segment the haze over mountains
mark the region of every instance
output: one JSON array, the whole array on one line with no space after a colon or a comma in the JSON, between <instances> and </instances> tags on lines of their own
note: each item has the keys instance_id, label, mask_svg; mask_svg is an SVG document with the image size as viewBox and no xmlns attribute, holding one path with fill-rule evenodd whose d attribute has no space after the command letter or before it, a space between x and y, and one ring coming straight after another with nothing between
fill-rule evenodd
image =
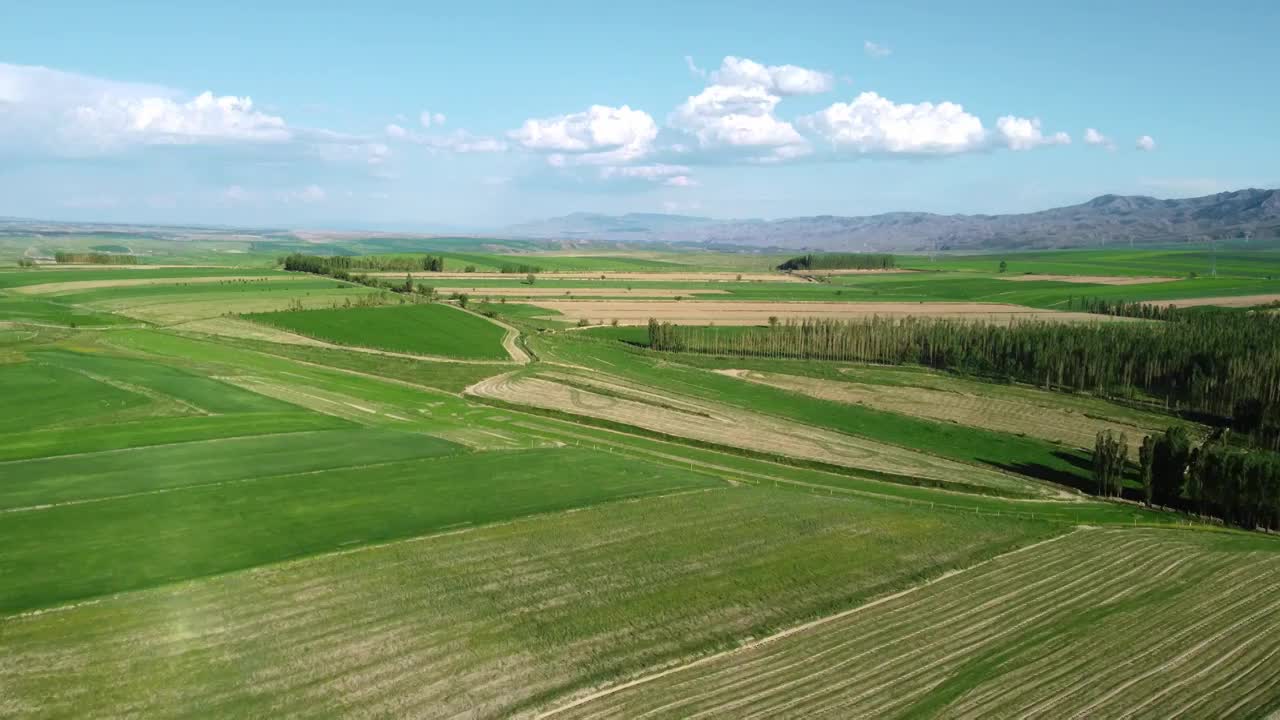
<instances>
[{"instance_id":1,"label":"haze over mountains","mask_svg":"<svg viewBox=\"0 0 1280 720\"><path fill-rule=\"evenodd\" d=\"M1023 214L993 215L943 215L924 212L897 212L858 217L818 216L768 220L725 220L679 215L649 214L604 215L581 213L503 228L502 234L533 238L652 242L670 242L843 251L886 250L890 251L1023 248L1057 248L1124 244L1144 244L1228 238L1280 238L1280 190L1246 189L1195 198L1165 199L1143 196L1102 195L1082 204Z\"/></svg>"}]
</instances>

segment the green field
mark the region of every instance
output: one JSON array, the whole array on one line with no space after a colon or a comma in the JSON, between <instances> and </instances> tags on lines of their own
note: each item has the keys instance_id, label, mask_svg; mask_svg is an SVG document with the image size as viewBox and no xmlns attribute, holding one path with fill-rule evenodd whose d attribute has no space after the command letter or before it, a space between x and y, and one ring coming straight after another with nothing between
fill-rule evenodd
<instances>
[{"instance_id":1,"label":"green field","mask_svg":"<svg viewBox=\"0 0 1280 720\"><path fill-rule=\"evenodd\" d=\"M922 368L650 351L645 327L582 328L519 296L483 301L486 288L527 288L519 277L423 283L471 289L468 309L323 277L274 270L275 256L325 247L280 234L275 240L194 239L189 246L149 236L10 238L0 246L81 252L118 244L159 267L0 269L0 691L0 717L208 716L725 717L1071 717L1264 717L1280 708L1279 545L1273 536L1138 502L1137 436L1180 425L1200 443L1215 422L1131 398L1125 403ZM662 290L712 311L718 301L995 302L1058 310L1071 296L1147 300L1275 293L1270 253L1218 252L1219 278L1186 276L1203 257L1177 250L1010 254L1010 272L1180 277L1176 282L1120 285L1005 280L989 265L1003 256L942 256L922 272L748 281L722 275L668 280L563 280L544 273L530 287L553 292ZM766 272L783 258L761 253L557 251L523 240L373 237L335 240L328 248L343 255L444 254L448 270L533 263L547 271ZM1125 501L1094 496L1092 438L1107 428L1131 434Z\"/></svg>"},{"instance_id":2,"label":"green field","mask_svg":"<svg viewBox=\"0 0 1280 720\"><path fill-rule=\"evenodd\" d=\"M501 344L506 331L481 317L438 304L393 306L384 308L363 308L248 314L247 319L310 337L342 345L360 346L413 354L442 356L478 360L504 360L509 358Z\"/></svg>"}]
</instances>

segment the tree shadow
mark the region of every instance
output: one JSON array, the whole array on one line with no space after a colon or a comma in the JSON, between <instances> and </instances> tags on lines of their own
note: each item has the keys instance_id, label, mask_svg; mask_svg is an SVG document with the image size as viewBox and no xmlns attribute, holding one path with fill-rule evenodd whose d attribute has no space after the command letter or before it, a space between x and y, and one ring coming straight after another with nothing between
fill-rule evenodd
<instances>
[{"instance_id":1,"label":"tree shadow","mask_svg":"<svg viewBox=\"0 0 1280 720\"><path fill-rule=\"evenodd\" d=\"M996 468L1035 479L1054 483L1073 488L1091 494L1096 490L1092 475L1092 467L1091 460L1077 453L1059 450L1052 453L1054 457L1077 469L1071 470L1061 467L1055 467L1041 463L1015 462L1008 462L979 458L979 461Z\"/></svg>"}]
</instances>

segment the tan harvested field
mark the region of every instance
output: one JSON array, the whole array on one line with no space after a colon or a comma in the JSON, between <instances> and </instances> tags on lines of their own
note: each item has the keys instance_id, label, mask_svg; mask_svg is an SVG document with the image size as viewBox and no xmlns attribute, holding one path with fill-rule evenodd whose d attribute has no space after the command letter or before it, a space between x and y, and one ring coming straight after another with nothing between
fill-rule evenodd
<instances>
[{"instance_id":1,"label":"tan harvested field","mask_svg":"<svg viewBox=\"0 0 1280 720\"><path fill-rule=\"evenodd\" d=\"M701 289L621 288L554 288L521 286L517 287L473 287L452 286L435 288L441 294L466 293L473 298L486 296L547 298L552 297L562 298L583 297L617 297L668 298L707 295L725 295L730 293L723 290Z\"/></svg>"},{"instance_id":2,"label":"tan harvested field","mask_svg":"<svg viewBox=\"0 0 1280 720\"><path fill-rule=\"evenodd\" d=\"M960 463L902 448L707 401L675 396L598 375L587 377L554 372L542 372L536 375L505 374L484 380L466 389L466 394L603 419L689 439L757 451L763 451L853 468L928 480L941 485L986 487L1024 496L1061 497L1063 492L1018 476Z\"/></svg>"},{"instance_id":3,"label":"tan harvested field","mask_svg":"<svg viewBox=\"0 0 1280 720\"><path fill-rule=\"evenodd\" d=\"M1205 297L1163 301L1156 304L1165 305L1171 305L1178 308L1207 306L1230 307L1249 307L1268 304L1280 301L1280 294L1268 294L1222 297Z\"/></svg>"},{"instance_id":4,"label":"tan harvested field","mask_svg":"<svg viewBox=\"0 0 1280 720\"><path fill-rule=\"evenodd\" d=\"M1149 276L1145 277L1082 275L1030 274L1013 275L1006 274L994 275L998 279L1013 281L1050 281L1074 283L1120 286L1149 284L1171 282L1181 279L1176 277Z\"/></svg>"},{"instance_id":5,"label":"tan harvested field","mask_svg":"<svg viewBox=\"0 0 1280 720\"><path fill-rule=\"evenodd\" d=\"M167 295L152 297L94 301L89 307L163 325L170 325L205 319L217 318L229 314L282 311L290 309L297 303L306 309L330 308L349 300L355 300L362 295L376 295L380 293L336 289L332 290L315 290L297 294L280 294L273 297L266 294L248 294L241 296L217 298L206 295Z\"/></svg>"},{"instance_id":6,"label":"tan harvested field","mask_svg":"<svg viewBox=\"0 0 1280 720\"><path fill-rule=\"evenodd\" d=\"M919 572L931 576L1043 534L1045 527L1031 523L984 523L970 514L903 512L872 503L759 488L726 488L609 504L328 555L113 596L40 614L0 619L0 717L506 717L526 714L599 678L609 679L688 656L706 647L817 615L827 606L846 607L891 587L907 586Z\"/></svg>"},{"instance_id":7,"label":"tan harvested field","mask_svg":"<svg viewBox=\"0 0 1280 720\"><path fill-rule=\"evenodd\" d=\"M645 325L650 318L681 324L702 325L710 324L746 326L767 324L771 316L781 320L813 318L844 320L878 317L920 317L962 319L978 322L1005 323L1017 320L1043 320L1059 322L1103 322L1129 319L1078 312L1053 312L1009 304L961 302L957 303L935 302L792 302L708 301L548 300L535 300L531 304L561 313L561 318L550 314L546 318L575 322L582 319L595 323L617 321L622 325Z\"/></svg>"},{"instance_id":8,"label":"tan harvested field","mask_svg":"<svg viewBox=\"0 0 1280 720\"><path fill-rule=\"evenodd\" d=\"M807 718L814 717L1087 718L1262 717L1280 702L1280 554L1231 548L1229 541L1177 530L1082 531L1009 554L944 578L726 652L588 695L539 717L572 718Z\"/></svg>"},{"instance_id":9,"label":"tan harvested field","mask_svg":"<svg viewBox=\"0 0 1280 720\"><path fill-rule=\"evenodd\" d=\"M104 280L56 282L14 287L13 292L36 295L69 293L106 288L164 285L180 286L190 284L248 281L257 282L285 282L306 279L304 275L282 275L222 276L171 278L116 278Z\"/></svg>"},{"instance_id":10,"label":"tan harvested field","mask_svg":"<svg viewBox=\"0 0 1280 720\"><path fill-rule=\"evenodd\" d=\"M1130 441L1130 454L1136 459L1140 439L1145 435L1161 432L1174 421L1168 418L1115 408L1115 412L1126 419L1098 416L1109 409L1103 401L1073 402L1062 395L1022 388L1013 388L956 381L948 388L944 380L928 376L934 387L872 384L856 382L857 369L849 369L850 381L829 380L777 373L745 370L720 370L715 372L825 400L860 405L907 415L1019 435L1025 435L1080 448L1093 448L1098 431L1109 431L1126 434ZM1131 420L1145 420L1140 425Z\"/></svg>"},{"instance_id":11,"label":"tan harvested field","mask_svg":"<svg viewBox=\"0 0 1280 720\"><path fill-rule=\"evenodd\" d=\"M803 278L784 273L751 273L674 271L670 272L572 271L535 273L536 277L547 280L598 280L652 282L810 282ZM457 272L418 272L409 274L416 280L439 279L504 280L517 281L523 278L525 274L485 272L463 273ZM370 272L365 274L375 277L405 277L406 272Z\"/></svg>"},{"instance_id":12,"label":"tan harvested field","mask_svg":"<svg viewBox=\"0 0 1280 720\"><path fill-rule=\"evenodd\" d=\"M336 347L322 341L282 330L268 325L231 317L216 317L181 323L169 327L175 330L253 340L263 340L277 343L326 347Z\"/></svg>"}]
</instances>

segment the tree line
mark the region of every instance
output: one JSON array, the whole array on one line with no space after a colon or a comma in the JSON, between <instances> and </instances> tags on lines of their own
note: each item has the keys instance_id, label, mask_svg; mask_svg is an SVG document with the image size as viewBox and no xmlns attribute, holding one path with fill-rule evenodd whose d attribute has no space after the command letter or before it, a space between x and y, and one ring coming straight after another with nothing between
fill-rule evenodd
<instances>
[{"instance_id":1,"label":"tree line","mask_svg":"<svg viewBox=\"0 0 1280 720\"><path fill-rule=\"evenodd\" d=\"M323 256L293 253L289 255L277 258L277 263L287 270L332 276L338 271L349 272L353 270L382 271L413 271L440 272L444 270L444 258L431 255L424 255L420 257L396 256Z\"/></svg>"},{"instance_id":2,"label":"tree line","mask_svg":"<svg viewBox=\"0 0 1280 720\"><path fill-rule=\"evenodd\" d=\"M894 255L879 253L823 253L821 254L809 254L793 257L778 265L777 269L784 271L805 270L850 269L890 269L896 267Z\"/></svg>"},{"instance_id":3,"label":"tree line","mask_svg":"<svg viewBox=\"0 0 1280 720\"><path fill-rule=\"evenodd\" d=\"M138 260L137 256L129 254L95 253L80 253L60 251L54 253L55 262L59 264L72 264L123 265L138 265Z\"/></svg>"},{"instance_id":4,"label":"tree line","mask_svg":"<svg viewBox=\"0 0 1280 720\"><path fill-rule=\"evenodd\" d=\"M1173 321L1187 314L1180 314L1174 305L1162 306L1146 302L1071 296L1068 300L1066 310L1103 315L1165 321Z\"/></svg>"},{"instance_id":5,"label":"tree line","mask_svg":"<svg viewBox=\"0 0 1280 720\"><path fill-rule=\"evenodd\" d=\"M1280 455L1270 451L1240 447L1229 442L1230 431L1221 431L1197 448L1184 427L1176 426L1158 435L1145 437L1139 450L1138 475L1144 503L1191 511L1249 529L1280 530ZM1128 442L1123 434L1118 437L1109 431L1098 434L1093 457L1093 471L1098 493L1107 496L1120 496Z\"/></svg>"},{"instance_id":6,"label":"tree line","mask_svg":"<svg viewBox=\"0 0 1280 720\"><path fill-rule=\"evenodd\" d=\"M664 351L917 365L1074 392L1087 392L1104 397L1137 400L1158 399L1171 409L1204 413L1229 422L1263 446L1280 447L1280 315L1244 313L1196 314L1185 315L1176 323L1058 323L1043 321L1017 321L1004 325L942 319L789 320L766 327L720 328L650 322L650 347Z\"/></svg>"},{"instance_id":7,"label":"tree line","mask_svg":"<svg viewBox=\"0 0 1280 720\"><path fill-rule=\"evenodd\" d=\"M437 292L433 287L420 283L415 284L411 275L407 273L403 281L396 281L375 277L360 273L349 273L343 262L353 259L345 256L318 256L295 253L278 260L286 271L304 272L319 275L401 294L418 296L429 301L437 299ZM426 255L421 264L428 264L428 260L440 260Z\"/></svg>"}]
</instances>

